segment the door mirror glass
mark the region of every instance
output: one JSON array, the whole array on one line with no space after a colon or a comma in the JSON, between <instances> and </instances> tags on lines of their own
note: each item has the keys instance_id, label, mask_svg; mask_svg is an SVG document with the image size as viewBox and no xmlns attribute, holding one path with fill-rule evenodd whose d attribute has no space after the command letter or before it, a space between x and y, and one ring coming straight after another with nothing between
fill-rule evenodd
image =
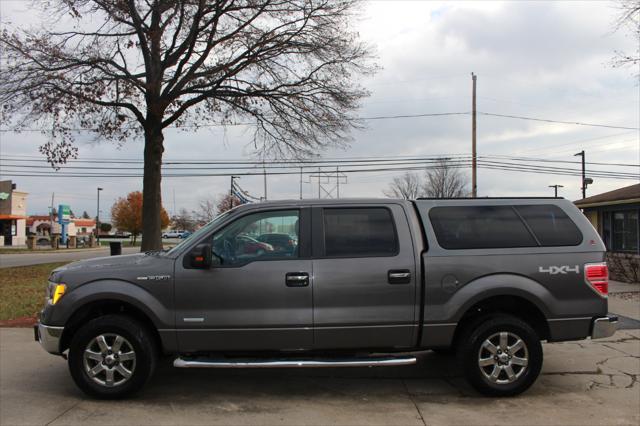
<instances>
[{"instance_id":1,"label":"door mirror glass","mask_svg":"<svg viewBox=\"0 0 640 426\"><path fill-rule=\"evenodd\" d=\"M190 265L192 268L203 269L209 269L212 264L212 255L211 246L208 244L200 244L191 250L189 254Z\"/></svg>"}]
</instances>

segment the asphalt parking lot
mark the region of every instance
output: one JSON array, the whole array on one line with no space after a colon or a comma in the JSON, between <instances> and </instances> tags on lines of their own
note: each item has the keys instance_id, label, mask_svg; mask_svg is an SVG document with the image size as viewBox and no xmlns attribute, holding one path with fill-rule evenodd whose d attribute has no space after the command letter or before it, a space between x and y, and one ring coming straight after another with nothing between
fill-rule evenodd
<instances>
[{"instance_id":1,"label":"asphalt parking lot","mask_svg":"<svg viewBox=\"0 0 640 426\"><path fill-rule=\"evenodd\" d=\"M528 392L516 398L492 399L480 396L465 384L452 360L429 352L421 356L417 365L408 367L348 368L339 369L207 370L176 370L166 360L143 392L133 399L124 401L99 401L88 399L73 385L63 358L48 355L33 340L32 329L0 329L0 424L5 425L175 425L372 425L507 424L530 425L640 425L640 330L621 330L609 339L552 344L545 345L545 362L542 376Z\"/></svg>"}]
</instances>

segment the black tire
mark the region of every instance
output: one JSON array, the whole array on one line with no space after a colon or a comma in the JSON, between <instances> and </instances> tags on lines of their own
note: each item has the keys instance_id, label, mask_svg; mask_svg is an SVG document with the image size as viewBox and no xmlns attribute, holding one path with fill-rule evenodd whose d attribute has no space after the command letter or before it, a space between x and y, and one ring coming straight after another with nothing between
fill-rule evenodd
<instances>
[{"instance_id":1,"label":"black tire","mask_svg":"<svg viewBox=\"0 0 640 426\"><path fill-rule=\"evenodd\" d=\"M157 351L155 342L149 330L140 322L130 317L122 315L106 315L92 320L80 328L74 335L69 349L68 364L71 375L77 386L88 395L100 399L117 399L130 396L144 386L151 377L155 369L157 361ZM102 363L102 372L94 378L90 377L87 368L96 366L101 363L93 359L85 359L85 351L91 344L94 352L101 352L97 340L98 336L105 336L110 348L114 348L116 336L123 338L120 348L126 348L127 353L134 352L134 360L122 361L110 359L114 364L109 369L109 364ZM126 369L121 371L130 371L131 375L127 378L119 372L112 373L111 380L115 383L110 386L106 385L108 379L106 369L113 370L117 368L119 363ZM104 373L104 385L95 381L100 380ZM123 383L116 383L118 378Z\"/></svg>"},{"instance_id":2,"label":"black tire","mask_svg":"<svg viewBox=\"0 0 640 426\"><path fill-rule=\"evenodd\" d=\"M459 341L458 352L458 360L469 383L481 394L489 396L515 396L527 390L535 381L540 373L543 361L543 351L539 336L531 326L518 318L508 315L500 314L484 318L475 322L464 331ZM500 339L507 335L507 351L503 351L503 346ZM482 345L489 339L489 343L498 343L493 348L489 345L482 349ZM525 344L524 349L515 344L518 338ZM494 363L480 368L480 360L486 363ZM527 361L526 366L520 365L525 357ZM491 378L494 372L499 372L497 377ZM493 350L498 350L492 356ZM509 373L513 374L511 379Z\"/></svg>"}]
</instances>

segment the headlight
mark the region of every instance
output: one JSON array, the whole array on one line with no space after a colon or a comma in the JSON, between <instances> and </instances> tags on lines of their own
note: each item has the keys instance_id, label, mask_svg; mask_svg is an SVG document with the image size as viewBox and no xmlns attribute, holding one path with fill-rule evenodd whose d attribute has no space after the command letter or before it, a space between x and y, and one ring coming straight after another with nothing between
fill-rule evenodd
<instances>
[{"instance_id":1,"label":"headlight","mask_svg":"<svg viewBox=\"0 0 640 426\"><path fill-rule=\"evenodd\" d=\"M55 283L49 282L47 290L47 299L50 304L55 305L65 293L66 289L66 284Z\"/></svg>"}]
</instances>

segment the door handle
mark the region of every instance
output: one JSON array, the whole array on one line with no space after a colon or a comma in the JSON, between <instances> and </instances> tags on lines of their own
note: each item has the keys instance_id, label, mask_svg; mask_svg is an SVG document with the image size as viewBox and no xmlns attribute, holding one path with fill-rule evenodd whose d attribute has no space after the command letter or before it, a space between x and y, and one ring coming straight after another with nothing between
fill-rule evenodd
<instances>
[{"instance_id":1,"label":"door handle","mask_svg":"<svg viewBox=\"0 0 640 426\"><path fill-rule=\"evenodd\" d=\"M411 281L411 272L407 269L403 269L401 270L392 270L388 271L388 284L409 284Z\"/></svg>"},{"instance_id":2,"label":"door handle","mask_svg":"<svg viewBox=\"0 0 640 426\"><path fill-rule=\"evenodd\" d=\"M291 287L303 287L309 285L309 274L305 272L290 272L286 273L285 282L286 286Z\"/></svg>"}]
</instances>

